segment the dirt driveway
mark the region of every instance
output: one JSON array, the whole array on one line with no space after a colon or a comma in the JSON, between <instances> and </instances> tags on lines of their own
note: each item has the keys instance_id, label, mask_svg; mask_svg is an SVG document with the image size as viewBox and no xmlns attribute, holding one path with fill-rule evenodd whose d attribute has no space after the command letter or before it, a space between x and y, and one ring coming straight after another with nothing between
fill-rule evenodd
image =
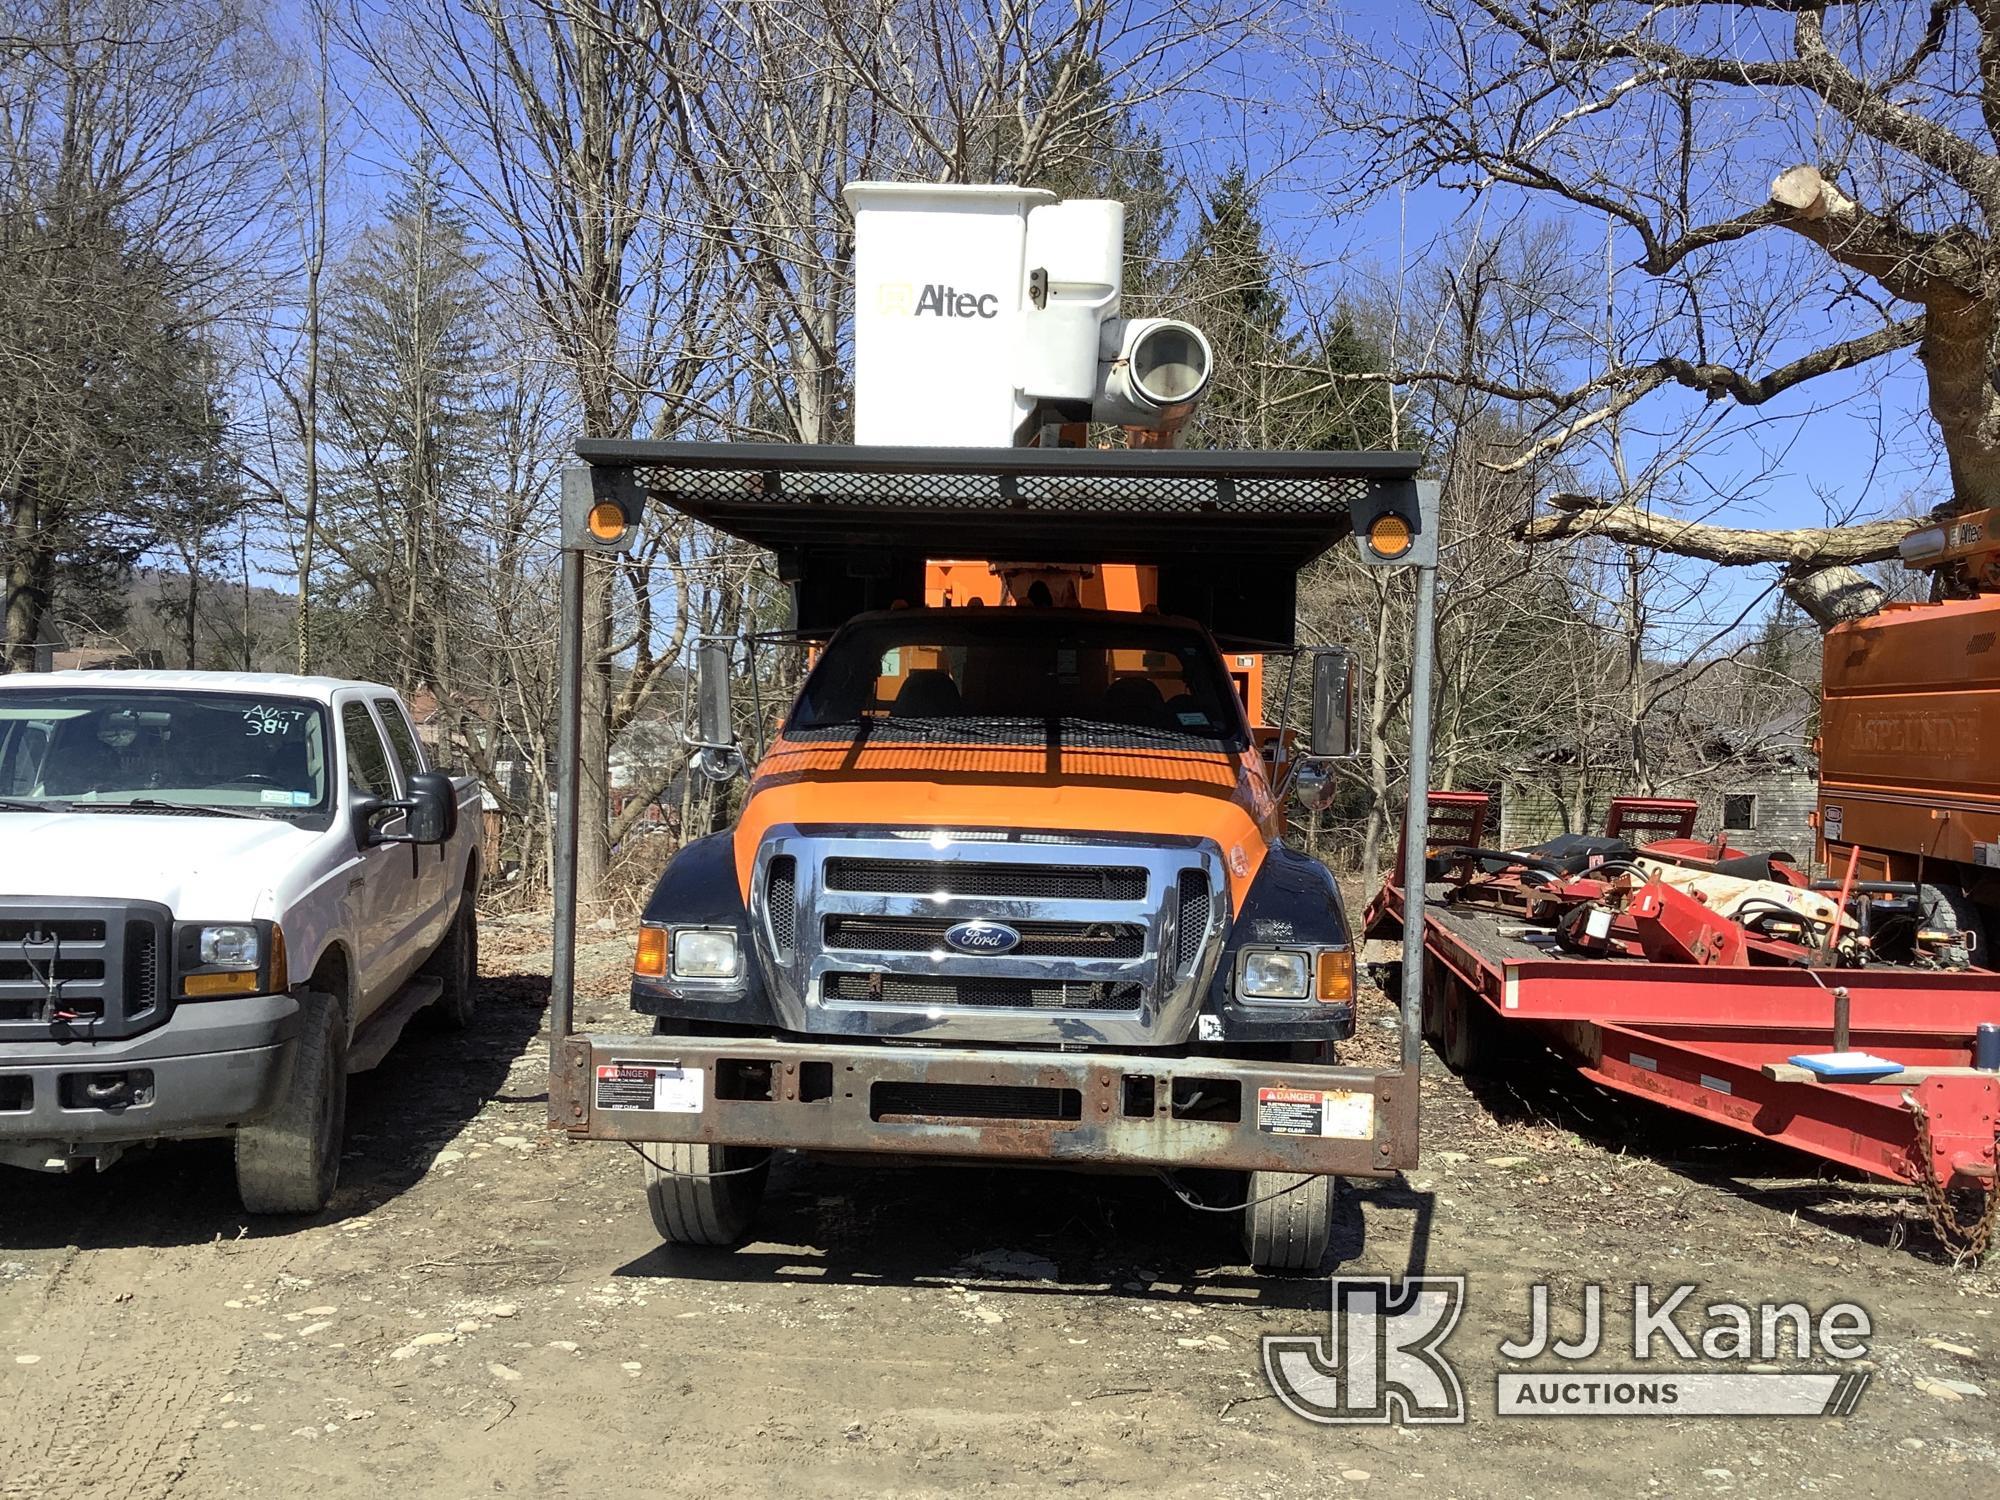
<instances>
[{"instance_id":1,"label":"dirt driveway","mask_svg":"<svg viewBox=\"0 0 2000 1500\"><path fill-rule=\"evenodd\" d=\"M1920 1234L1898 1247L1899 1195L1814 1180L1798 1159L1697 1134L1671 1119L1533 1075L1479 1099L1447 1076L1427 1086L1426 1165L1406 1182L1344 1193L1338 1270L1468 1275L1468 1308L1448 1347L1465 1380L1472 1422L1458 1427L1315 1427L1280 1406L1260 1375L1259 1336L1325 1331L1326 1282L1261 1278L1244 1269L1229 1224L1186 1211L1157 1182L990 1170L879 1172L787 1160L775 1171L762 1238L736 1254L666 1252L654 1238L628 1151L558 1142L542 1132L544 981L518 974L534 943L490 940L484 1018L471 1038L421 1037L355 1085L340 1200L319 1222L271 1229L235 1208L225 1150L198 1145L131 1160L101 1178L0 1181L0 1487L5 1496L934 1495L1148 1492L1208 1496L1686 1494L2000 1494L2000 1341L1993 1275L1948 1269ZM1869 1387L1851 1417L1827 1419L1495 1419L1497 1344L1526 1329L1527 1286L1548 1281L1570 1327L1582 1283L1603 1282L1610 1311L1640 1282L1701 1284L1696 1299L1860 1301L1874 1314ZM598 967L594 1025L624 1024L612 963ZM1617 1311L1598 1366L1631 1367Z\"/></svg>"}]
</instances>

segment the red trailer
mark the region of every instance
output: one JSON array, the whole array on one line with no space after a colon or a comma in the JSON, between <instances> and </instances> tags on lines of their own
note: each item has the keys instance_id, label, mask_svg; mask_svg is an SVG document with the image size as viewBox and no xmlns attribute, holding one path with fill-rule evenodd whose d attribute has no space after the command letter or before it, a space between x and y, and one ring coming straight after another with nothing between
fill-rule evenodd
<instances>
[{"instance_id":1,"label":"red trailer","mask_svg":"<svg viewBox=\"0 0 2000 1500\"><path fill-rule=\"evenodd\" d=\"M1449 1067L1468 1074L1500 1068L1531 1031L1593 1082L1795 1148L1878 1178L1921 1187L1941 1237L1956 1254L1983 1254L1995 1219L1996 1126L2000 1124L2000 1072L1974 1066L1979 1025L2000 1022L2000 974L1973 967L1948 924L1933 924L1918 889L1877 881L1810 881L1780 857L1751 855L1690 836L1695 805L1665 798L1614 801L1604 836L1519 852L1479 848L1487 801L1478 793L1439 793L1432 800L1424 927L1423 1029ZM1406 895L1393 878L1369 905L1367 935L1397 938L1405 925Z\"/></svg>"}]
</instances>

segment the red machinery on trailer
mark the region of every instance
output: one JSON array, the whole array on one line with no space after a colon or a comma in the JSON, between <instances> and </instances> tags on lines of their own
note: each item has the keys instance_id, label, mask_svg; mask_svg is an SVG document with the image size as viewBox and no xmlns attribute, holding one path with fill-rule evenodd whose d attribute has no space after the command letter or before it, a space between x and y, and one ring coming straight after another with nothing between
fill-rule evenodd
<instances>
[{"instance_id":1,"label":"red machinery on trailer","mask_svg":"<svg viewBox=\"0 0 2000 1500\"><path fill-rule=\"evenodd\" d=\"M1423 1030L1455 1072L1491 1071L1529 1031L1598 1084L1797 1148L1875 1177L1921 1187L1941 1237L1956 1253L1983 1253L1995 1220L1996 1129L2000 1116L2000 975L1973 967L1965 933L1933 918L1926 886L1859 878L1851 856L1840 879L1813 881L1782 855L1755 855L1692 837L1696 805L1675 799L1616 799L1602 837L1567 836L1526 851L1482 848L1487 797L1450 791L1430 797L1424 918ZM1368 936L1401 935L1406 896L1394 878L1369 905Z\"/></svg>"}]
</instances>

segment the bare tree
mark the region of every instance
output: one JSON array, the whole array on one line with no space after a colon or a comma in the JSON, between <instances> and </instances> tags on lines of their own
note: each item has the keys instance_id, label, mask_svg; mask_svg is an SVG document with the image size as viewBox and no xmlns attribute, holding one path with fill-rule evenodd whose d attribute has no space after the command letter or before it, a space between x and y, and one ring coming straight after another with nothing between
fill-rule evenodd
<instances>
[{"instance_id":1,"label":"bare tree","mask_svg":"<svg viewBox=\"0 0 2000 1500\"><path fill-rule=\"evenodd\" d=\"M2000 499L2000 259L1992 253L2000 214L2000 166L1991 122L2000 115L2000 10L1984 3L1816 3L1810 0L1673 0L1652 4L1562 0L1423 0L1401 47L1368 51L1327 87L1330 113L1359 147L1369 184L1416 181L1537 201L1611 224L1623 254L1644 276L1630 293L1634 332L1617 359L1523 383L1489 378L1483 388L1533 414L1535 430L1515 462L1557 453L1646 399L1674 392L1748 411L1842 371L1911 359L1922 372L1949 474L1948 505L1977 508ZM1594 532L1732 563L1776 562L1798 580L1825 566L1884 557L1908 523L1885 522L1851 534L1844 514L1807 529L1684 525L1626 497L1598 497L1537 524L1534 537ZM1409 368L1401 379L1459 379L1458 372Z\"/></svg>"},{"instance_id":2,"label":"bare tree","mask_svg":"<svg viewBox=\"0 0 2000 1500\"><path fill-rule=\"evenodd\" d=\"M507 257L495 286L519 291L523 313L561 363L580 435L601 438L681 432L703 417L720 296L714 245L688 202L669 150L668 99L659 83L660 34L639 0L479 0L392 0L348 13L346 39L455 171L486 241ZM586 579L586 692L581 764L585 807L608 809L610 748L614 737L650 697L662 659L647 653L614 691L616 609L613 568L594 564ZM578 889L587 903L600 899L614 833L606 816L584 818Z\"/></svg>"}]
</instances>

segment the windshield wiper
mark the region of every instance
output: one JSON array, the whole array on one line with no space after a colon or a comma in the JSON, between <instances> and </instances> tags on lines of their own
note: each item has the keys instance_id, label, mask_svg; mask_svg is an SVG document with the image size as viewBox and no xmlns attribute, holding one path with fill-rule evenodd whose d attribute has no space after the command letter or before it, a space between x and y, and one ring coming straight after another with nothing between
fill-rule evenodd
<instances>
[{"instance_id":1,"label":"windshield wiper","mask_svg":"<svg viewBox=\"0 0 2000 1500\"><path fill-rule=\"evenodd\" d=\"M0 798L0 808L12 810L37 812L55 810L59 810L65 805L51 800L40 800L16 798Z\"/></svg>"},{"instance_id":2,"label":"windshield wiper","mask_svg":"<svg viewBox=\"0 0 2000 1500\"><path fill-rule=\"evenodd\" d=\"M264 815L258 811L207 804L178 803L155 799L132 799L118 802L77 802L70 805L67 811L120 811L134 809L144 811L263 820Z\"/></svg>"}]
</instances>

